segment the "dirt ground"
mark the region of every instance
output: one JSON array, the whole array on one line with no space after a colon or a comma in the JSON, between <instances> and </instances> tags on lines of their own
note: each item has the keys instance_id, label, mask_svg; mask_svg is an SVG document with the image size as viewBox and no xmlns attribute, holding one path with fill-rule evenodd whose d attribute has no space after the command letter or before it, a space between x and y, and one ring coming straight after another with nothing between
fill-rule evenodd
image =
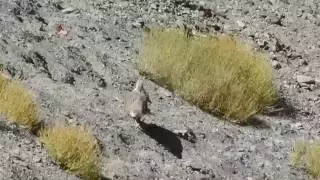
<instances>
[{"instance_id":1,"label":"dirt ground","mask_svg":"<svg viewBox=\"0 0 320 180\"><path fill-rule=\"evenodd\" d=\"M86 124L91 127L103 146L103 173L106 178L117 179L180 179L279 180L289 180L308 179L305 170L293 168L290 164L290 155L293 149L295 140L303 137L312 140L319 139L320 89L320 1L312 0L217 0L213 1L179 0L67 0L63 1L51 0L0 0L0 62L13 78L20 79L34 94L41 107L41 118L48 123L58 120L65 120L70 123ZM126 115L124 104L124 95L131 90L139 75L133 66L140 49L144 26L160 25L166 27L182 27L186 23L199 31L232 33L256 44L257 48L267 53L272 61L277 82L281 91L283 102L270 113L259 117L259 121L249 126L239 126L225 122L205 113L163 88L150 81L146 81L145 88L149 92L152 103L150 109L154 113L146 118L150 131L143 132L136 127L135 122ZM0 120L0 178L5 180L34 179L80 179L60 169L48 155L36 138L25 133L6 121ZM175 131L188 131L186 139L176 136ZM63 24L69 33L62 31L57 35L57 24Z\"/></svg>"}]
</instances>

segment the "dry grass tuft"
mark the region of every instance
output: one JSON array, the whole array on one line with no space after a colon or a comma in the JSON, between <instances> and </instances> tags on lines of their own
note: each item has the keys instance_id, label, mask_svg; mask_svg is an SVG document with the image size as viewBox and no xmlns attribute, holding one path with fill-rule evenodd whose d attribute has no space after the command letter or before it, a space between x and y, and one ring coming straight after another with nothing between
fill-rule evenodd
<instances>
[{"instance_id":1,"label":"dry grass tuft","mask_svg":"<svg viewBox=\"0 0 320 180\"><path fill-rule=\"evenodd\" d=\"M54 158L61 168L69 172L69 173L77 175L85 179L92 180L96 179L100 179L100 172L101 162L100 164L101 153L99 147L95 138L90 132L87 128L83 127L69 126L60 123L53 126L55 127L45 129L41 131L40 136L41 141L43 142L48 151L50 155Z\"/></svg>"},{"instance_id":2,"label":"dry grass tuft","mask_svg":"<svg viewBox=\"0 0 320 180\"><path fill-rule=\"evenodd\" d=\"M141 73L146 75L158 83L166 86L170 89L174 90L188 101L209 112L239 123L245 123L253 115L262 111L264 107L273 104L276 99L276 89L272 82L273 78L272 66L269 63L264 55L252 51L249 46L232 37L227 36L205 37L188 38L181 30L173 29L164 30L158 29L152 29L144 38L143 52L138 63L138 68Z\"/></svg>"},{"instance_id":3,"label":"dry grass tuft","mask_svg":"<svg viewBox=\"0 0 320 180\"><path fill-rule=\"evenodd\" d=\"M315 178L320 178L320 144L319 142L315 143L309 143L301 141L298 141L295 146L295 150L292 155L292 164L297 167L303 165L307 168L308 173Z\"/></svg>"},{"instance_id":4,"label":"dry grass tuft","mask_svg":"<svg viewBox=\"0 0 320 180\"><path fill-rule=\"evenodd\" d=\"M1 73L0 78L0 113L10 120L18 123L19 124L23 125L28 128L32 128L39 124L38 107L36 103L34 102L33 98L22 85L20 82L13 80L7 80Z\"/></svg>"}]
</instances>

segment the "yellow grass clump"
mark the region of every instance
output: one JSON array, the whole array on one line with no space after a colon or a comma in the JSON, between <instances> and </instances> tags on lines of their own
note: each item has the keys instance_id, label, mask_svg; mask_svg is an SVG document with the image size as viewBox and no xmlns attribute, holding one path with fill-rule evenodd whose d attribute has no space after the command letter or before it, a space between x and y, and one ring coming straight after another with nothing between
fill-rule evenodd
<instances>
[{"instance_id":1,"label":"yellow grass clump","mask_svg":"<svg viewBox=\"0 0 320 180\"><path fill-rule=\"evenodd\" d=\"M100 179L101 162L100 164L101 153L99 147L95 138L86 127L68 126L60 123L51 128L43 129L40 133L40 139L44 144L50 155L54 158L61 168L72 174L79 176L85 179L91 180Z\"/></svg>"},{"instance_id":2,"label":"yellow grass clump","mask_svg":"<svg viewBox=\"0 0 320 180\"><path fill-rule=\"evenodd\" d=\"M32 128L37 125L38 125L39 121L38 112L38 105L34 102L33 98L22 85L21 83L15 80L10 80L4 77L4 75L0 74L0 113L4 116L9 120L13 121L28 128Z\"/></svg>"},{"instance_id":3,"label":"yellow grass clump","mask_svg":"<svg viewBox=\"0 0 320 180\"><path fill-rule=\"evenodd\" d=\"M207 36L197 37L187 37L180 29L168 29L164 30L155 28L150 30L145 36L142 53L137 65L140 72L148 76L159 84L164 85L180 94L183 98L210 113L218 115L235 122L244 123L253 115L262 111L264 107L273 104L276 99L276 91L272 81L273 77L272 67L267 60L266 56L252 51L249 46L230 36L219 36L211 37Z\"/></svg>"},{"instance_id":4,"label":"yellow grass clump","mask_svg":"<svg viewBox=\"0 0 320 180\"><path fill-rule=\"evenodd\" d=\"M304 165L311 176L318 179L319 177L320 179L320 143L318 142L313 143L309 143L302 141L300 141L296 143L294 153L293 151L292 158L292 164L297 167Z\"/></svg>"}]
</instances>

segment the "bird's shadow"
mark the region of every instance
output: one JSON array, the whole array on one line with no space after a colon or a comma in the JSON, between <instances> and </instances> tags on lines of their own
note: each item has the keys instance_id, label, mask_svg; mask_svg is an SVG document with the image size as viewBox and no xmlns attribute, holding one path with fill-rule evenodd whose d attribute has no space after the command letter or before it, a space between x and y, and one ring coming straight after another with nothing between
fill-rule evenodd
<instances>
[{"instance_id":1,"label":"bird's shadow","mask_svg":"<svg viewBox=\"0 0 320 180\"><path fill-rule=\"evenodd\" d=\"M141 128L144 133L150 137L155 140L160 144L166 149L179 159L183 158L182 157L182 153L183 149L182 144L180 140L175 133L174 133L169 130L154 124L148 124L141 121L137 121Z\"/></svg>"},{"instance_id":2,"label":"bird's shadow","mask_svg":"<svg viewBox=\"0 0 320 180\"><path fill-rule=\"evenodd\" d=\"M271 128L269 124L263 119L259 118L261 117L255 116L251 116L253 117L250 117L246 123L240 124L242 126L250 126L260 129L267 129Z\"/></svg>"}]
</instances>

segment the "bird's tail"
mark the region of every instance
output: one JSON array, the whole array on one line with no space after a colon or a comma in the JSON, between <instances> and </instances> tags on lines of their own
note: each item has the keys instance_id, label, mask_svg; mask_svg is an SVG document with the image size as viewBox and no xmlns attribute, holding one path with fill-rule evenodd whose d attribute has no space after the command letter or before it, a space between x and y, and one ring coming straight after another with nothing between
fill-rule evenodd
<instances>
[{"instance_id":1,"label":"bird's tail","mask_svg":"<svg viewBox=\"0 0 320 180\"><path fill-rule=\"evenodd\" d=\"M136 83L136 85L134 89L134 91L136 91L140 92L143 88L143 81L144 79L143 78L139 78Z\"/></svg>"}]
</instances>

